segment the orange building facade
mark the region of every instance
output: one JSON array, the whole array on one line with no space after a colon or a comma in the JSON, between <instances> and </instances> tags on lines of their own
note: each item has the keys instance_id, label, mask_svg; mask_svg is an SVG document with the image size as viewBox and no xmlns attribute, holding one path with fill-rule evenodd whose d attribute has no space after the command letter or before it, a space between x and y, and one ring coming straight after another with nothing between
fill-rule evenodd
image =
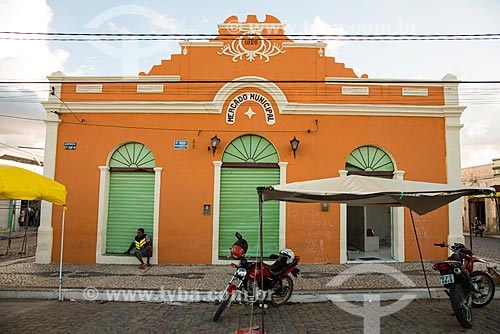
<instances>
[{"instance_id":1,"label":"orange building facade","mask_svg":"<svg viewBox=\"0 0 500 334\"><path fill-rule=\"evenodd\" d=\"M446 75L442 81L375 79L356 75L353 70L325 54L326 43L295 42L285 36L284 24L271 15L262 23L250 14L244 23L232 16L219 26L219 36L209 41L180 41L180 52L136 77L69 77L59 72L49 77L54 94L43 104L47 111L45 175L65 184L68 190L64 260L70 263L136 263L137 259L122 254L128 247L138 227L144 227L153 240L153 264L224 264L236 230L249 239L250 253L257 247L257 194L254 187L313 179L346 176L353 173L382 177L441 183L460 183L460 116L465 108L458 104L458 82L453 75ZM371 259L394 261L411 261L419 259L409 213L402 208L382 208L348 207L342 204L299 204L276 203L265 203L265 252L275 252L284 247L292 248L304 263L341 263ZM425 260L443 258L447 253L432 246L433 242L463 242L460 202L415 219ZM61 234L60 208L43 203L36 262L45 263L58 261ZM295 152L290 145L294 138L300 141Z\"/></svg>"}]
</instances>

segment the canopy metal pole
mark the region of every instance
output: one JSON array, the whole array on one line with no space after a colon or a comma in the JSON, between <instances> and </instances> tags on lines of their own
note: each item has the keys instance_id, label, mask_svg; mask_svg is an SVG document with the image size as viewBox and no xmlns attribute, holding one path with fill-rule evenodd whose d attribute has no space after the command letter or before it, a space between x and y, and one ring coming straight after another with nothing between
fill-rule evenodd
<instances>
[{"instance_id":1,"label":"canopy metal pole","mask_svg":"<svg viewBox=\"0 0 500 334\"><path fill-rule=\"evenodd\" d=\"M433 299L432 298L428 282L422 255L420 246L417 232L413 216L413 213L411 209L409 209L412 222L415 236L419 253L421 265L422 265L422 269L424 274L425 281L429 296L430 299Z\"/></svg>"},{"instance_id":2,"label":"canopy metal pole","mask_svg":"<svg viewBox=\"0 0 500 334\"><path fill-rule=\"evenodd\" d=\"M497 216L496 214L496 219L497 227L496 225L497 231L500 230L500 209L498 201L498 197L497 199L496 194L495 192L495 196L494 198L496 210Z\"/></svg>"},{"instance_id":3,"label":"canopy metal pole","mask_svg":"<svg viewBox=\"0 0 500 334\"><path fill-rule=\"evenodd\" d=\"M261 270L260 268L261 276L261 288L263 289L264 288L264 284L263 265L264 265L263 258L263 199L262 190L258 188L259 206L259 225L260 253L260 262ZM265 296L264 294L264 299L261 304L261 329L260 329L262 333L265 333L265 323L264 319L265 315L265 308L264 306Z\"/></svg>"},{"instance_id":4,"label":"canopy metal pole","mask_svg":"<svg viewBox=\"0 0 500 334\"><path fill-rule=\"evenodd\" d=\"M476 216L476 203L475 199L472 199L471 203L472 211L469 207L469 237L470 247L469 247L472 252L473 248L473 236L472 238L473 230L473 226L475 223L475 218L472 218ZM475 230L475 225L474 228Z\"/></svg>"},{"instance_id":5,"label":"canopy metal pole","mask_svg":"<svg viewBox=\"0 0 500 334\"><path fill-rule=\"evenodd\" d=\"M63 207L62 219L61 232L60 256L59 275L59 301L63 301L62 287L63 283L62 274L64 273L62 272L63 266L63 255L64 237L65 217L66 207Z\"/></svg>"}]
</instances>

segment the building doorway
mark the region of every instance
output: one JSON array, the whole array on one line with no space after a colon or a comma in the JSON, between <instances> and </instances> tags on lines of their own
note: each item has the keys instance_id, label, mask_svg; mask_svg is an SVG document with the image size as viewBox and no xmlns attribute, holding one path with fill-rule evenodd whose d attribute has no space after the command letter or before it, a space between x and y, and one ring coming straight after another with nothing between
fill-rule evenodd
<instances>
[{"instance_id":1,"label":"building doorway","mask_svg":"<svg viewBox=\"0 0 500 334\"><path fill-rule=\"evenodd\" d=\"M348 226L347 224L348 260L372 261L373 260L389 260L393 259L393 233L391 208L387 207L366 207L348 206L347 212Z\"/></svg>"},{"instance_id":2,"label":"building doorway","mask_svg":"<svg viewBox=\"0 0 500 334\"><path fill-rule=\"evenodd\" d=\"M110 174L105 247L105 254L122 254L129 246L138 228L144 228L146 233L152 238L156 237L153 232L154 218L155 159L151 151L143 143L131 142L122 145L116 149L109 159Z\"/></svg>"},{"instance_id":3,"label":"building doorway","mask_svg":"<svg viewBox=\"0 0 500 334\"><path fill-rule=\"evenodd\" d=\"M233 140L226 148L222 158L220 189L220 205L218 237L218 259L230 259L230 246L235 242L234 232L240 232L249 243L248 256L258 256L259 218L257 186L280 184L279 158L274 145L266 139L257 135L244 135ZM279 252L280 232L280 207L277 201L263 202L264 241L264 256Z\"/></svg>"},{"instance_id":4,"label":"building doorway","mask_svg":"<svg viewBox=\"0 0 500 334\"><path fill-rule=\"evenodd\" d=\"M364 206L347 206L347 261L389 261L394 259L394 245L393 210L388 207ZM392 178L395 170L393 161L389 154L379 147L368 145L357 148L351 152L346 162L345 168L348 172L348 175L361 175L375 177Z\"/></svg>"}]
</instances>

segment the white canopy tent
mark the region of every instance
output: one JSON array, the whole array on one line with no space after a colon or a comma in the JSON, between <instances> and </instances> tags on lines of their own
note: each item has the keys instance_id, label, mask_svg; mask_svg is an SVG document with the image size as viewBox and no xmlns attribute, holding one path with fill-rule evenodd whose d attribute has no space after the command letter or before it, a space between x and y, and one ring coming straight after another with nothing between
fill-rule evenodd
<instances>
[{"instance_id":1,"label":"white canopy tent","mask_svg":"<svg viewBox=\"0 0 500 334\"><path fill-rule=\"evenodd\" d=\"M379 178L355 175L350 176L306 181L260 188L263 201L275 200L306 203L317 202L331 202L362 206L379 205L397 207L404 206L421 215L427 213L447 204L463 196L478 195L488 195L495 192L494 188L475 187L411 181Z\"/></svg>"},{"instance_id":2,"label":"white canopy tent","mask_svg":"<svg viewBox=\"0 0 500 334\"><path fill-rule=\"evenodd\" d=\"M423 215L458 199L463 196L480 195L489 195L495 193L495 188L477 187L388 179L355 175L349 176L314 180L257 188L259 196L260 249L261 263L263 259L263 238L262 203L266 201L274 200L305 203L322 202L343 203L358 206L378 206L405 207L409 208L416 238L423 270L425 276L425 271L412 212ZM262 312L262 329L264 332L264 312ZM428 288L427 277L426 282Z\"/></svg>"}]
</instances>

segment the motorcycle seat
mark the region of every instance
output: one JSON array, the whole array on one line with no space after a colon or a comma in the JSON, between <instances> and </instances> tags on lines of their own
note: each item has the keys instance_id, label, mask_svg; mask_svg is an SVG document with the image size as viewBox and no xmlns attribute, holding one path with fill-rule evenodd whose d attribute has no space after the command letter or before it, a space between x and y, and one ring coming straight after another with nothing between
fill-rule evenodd
<instances>
[{"instance_id":1,"label":"motorcycle seat","mask_svg":"<svg viewBox=\"0 0 500 334\"><path fill-rule=\"evenodd\" d=\"M274 277L278 277L280 276L289 268L289 264L287 264L285 259L279 259L268 268L270 273L272 274L270 275Z\"/></svg>"}]
</instances>

